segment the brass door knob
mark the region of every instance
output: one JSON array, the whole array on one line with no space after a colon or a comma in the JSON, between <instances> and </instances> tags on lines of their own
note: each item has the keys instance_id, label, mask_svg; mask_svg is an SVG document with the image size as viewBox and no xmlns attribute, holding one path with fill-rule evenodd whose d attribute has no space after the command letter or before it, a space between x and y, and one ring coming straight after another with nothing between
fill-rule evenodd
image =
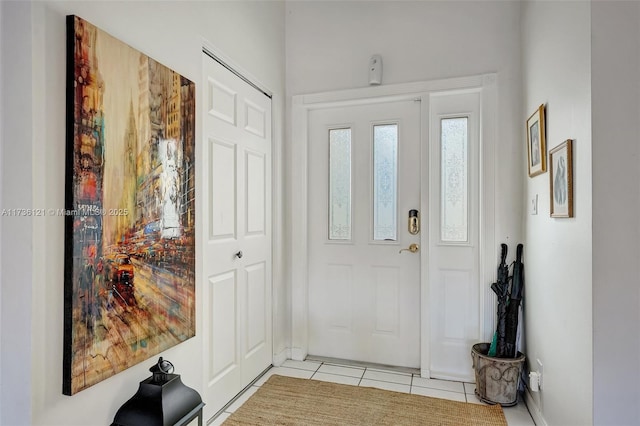
<instances>
[{"instance_id":1,"label":"brass door knob","mask_svg":"<svg viewBox=\"0 0 640 426\"><path fill-rule=\"evenodd\" d=\"M402 249L398 252L401 253L404 251L410 251L411 253L415 253L419 251L419 245L415 243L412 243L408 248Z\"/></svg>"}]
</instances>

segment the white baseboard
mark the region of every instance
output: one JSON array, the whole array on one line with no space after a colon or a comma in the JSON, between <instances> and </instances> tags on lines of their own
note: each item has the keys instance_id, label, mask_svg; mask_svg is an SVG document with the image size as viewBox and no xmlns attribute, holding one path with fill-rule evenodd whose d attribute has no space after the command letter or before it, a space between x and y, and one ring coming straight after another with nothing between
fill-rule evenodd
<instances>
[{"instance_id":1,"label":"white baseboard","mask_svg":"<svg viewBox=\"0 0 640 426\"><path fill-rule=\"evenodd\" d=\"M274 354L272 362L275 367L278 367L282 365L286 360L291 358L291 350L290 348L286 348L277 354Z\"/></svg>"},{"instance_id":2,"label":"white baseboard","mask_svg":"<svg viewBox=\"0 0 640 426\"><path fill-rule=\"evenodd\" d=\"M307 354L306 350L305 350L301 348L292 348L291 351L291 359L298 361L304 361L306 358L308 354Z\"/></svg>"},{"instance_id":3,"label":"white baseboard","mask_svg":"<svg viewBox=\"0 0 640 426\"><path fill-rule=\"evenodd\" d=\"M548 425L540 409L536 403L528 387L525 387L524 397L525 399L525 403L536 425L537 426L548 426Z\"/></svg>"}]
</instances>

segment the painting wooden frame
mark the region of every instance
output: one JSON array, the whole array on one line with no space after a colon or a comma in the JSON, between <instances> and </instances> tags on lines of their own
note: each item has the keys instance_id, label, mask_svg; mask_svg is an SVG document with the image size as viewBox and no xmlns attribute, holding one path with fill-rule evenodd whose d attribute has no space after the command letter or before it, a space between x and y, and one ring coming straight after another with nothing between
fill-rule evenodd
<instances>
[{"instance_id":1,"label":"painting wooden frame","mask_svg":"<svg viewBox=\"0 0 640 426\"><path fill-rule=\"evenodd\" d=\"M545 133L545 107L543 103L526 121L527 137L528 169L529 176L533 177L546 172L546 156Z\"/></svg>"},{"instance_id":2,"label":"painting wooden frame","mask_svg":"<svg viewBox=\"0 0 640 426\"><path fill-rule=\"evenodd\" d=\"M557 218L569 218L573 217L573 170L572 147L572 140L569 139L552 149L549 153L549 161L550 167L549 171L550 185L550 216Z\"/></svg>"},{"instance_id":3,"label":"painting wooden frame","mask_svg":"<svg viewBox=\"0 0 640 426\"><path fill-rule=\"evenodd\" d=\"M195 84L191 81L76 16L67 16L67 71L65 208L63 213L65 221L63 394L72 395L118 373L194 336L195 328Z\"/></svg>"}]
</instances>

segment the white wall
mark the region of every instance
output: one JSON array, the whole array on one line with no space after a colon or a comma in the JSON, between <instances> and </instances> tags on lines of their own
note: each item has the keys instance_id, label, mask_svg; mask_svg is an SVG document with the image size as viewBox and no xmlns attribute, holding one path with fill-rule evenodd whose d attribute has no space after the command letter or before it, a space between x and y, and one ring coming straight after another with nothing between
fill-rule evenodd
<instances>
[{"instance_id":1,"label":"white wall","mask_svg":"<svg viewBox=\"0 0 640 426\"><path fill-rule=\"evenodd\" d=\"M3 113L1 133L0 181L11 183L11 187L2 187L2 208L31 208L31 162L32 148L30 143L32 132L30 120L32 101L31 74L32 57L28 53L31 49L31 5L27 3L4 3L0 4L1 13L0 32L2 60L0 64L2 71L0 104ZM31 375L29 356L32 347L30 306L32 290L31 285L32 270L31 265L31 240L32 230L29 221L20 217L0 216L2 238L0 249L2 255L0 272L1 288L0 324L2 328L0 335L0 345L2 352L0 369L2 412L1 424L20 424L24 413L29 413L31 406ZM12 115L5 116L10 110Z\"/></svg>"},{"instance_id":2,"label":"white wall","mask_svg":"<svg viewBox=\"0 0 640 426\"><path fill-rule=\"evenodd\" d=\"M524 252L526 277L525 296L525 321L527 365L537 371L536 359L540 359L544 366L542 391L533 395L534 407L530 407L550 425L586 425L592 422L592 277L590 265L592 258L591 102L590 2L532 2L523 3L522 40L524 83L524 112L517 122L522 126L518 143L526 144L525 121L541 104L546 104L547 151L568 139L574 139L574 219L556 219L550 217L549 172L529 179L526 169L526 153L521 157L522 173L525 177L525 206L538 194L538 215L525 214L526 244Z\"/></svg>"},{"instance_id":3,"label":"white wall","mask_svg":"<svg viewBox=\"0 0 640 426\"><path fill-rule=\"evenodd\" d=\"M637 385L640 375L640 265L640 229L639 225L640 193L638 186L640 179L639 161L640 117L640 2L592 2L592 119L593 153L593 370L594 424L610 426L640 424L640 390Z\"/></svg>"},{"instance_id":4,"label":"white wall","mask_svg":"<svg viewBox=\"0 0 640 426\"><path fill-rule=\"evenodd\" d=\"M11 32L11 45L2 54L4 85L3 121L13 125L3 131L3 181L12 183L3 187L3 206L58 208L64 206L65 135L65 14L76 14L192 80L201 91L202 49L204 40L274 93L274 138L277 158L283 130L284 80L284 8L282 2L207 2L169 1L119 2L111 1L71 2L48 1L41 3L3 3L2 39ZM138 382L149 376L148 368L156 358L137 365L71 397L62 395L63 287L63 217L47 217L34 220L2 218L2 265L12 265L2 269L2 348L12 347L12 351L2 351L2 425L103 425L111 422L117 408L137 390ZM200 391L203 385L202 304L197 303L197 336L161 354L173 362L184 383ZM276 312L274 350L286 346L285 315ZM274 281L274 301L281 310L286 296L280 280ZM200 269L203 259L197 258L197 298L202 295ZM281 257L275 252L274 272L282 274ZM201 136L201 119L197 114L196 140L198 146ZM200 112L201 99L198 95L196 108ZM281 192L278 181L273 192Z\"/></svg>"},{"instance_id":5,"label":"white wall","mask_svg":"<svg viewBox=\"0 0 640 426\"><path fill-rule=\"evenodd\" d=\"M287 2L286 24L287 96L368 86L368 61L372 54L382 54L384 84L402 83L497 72L498 89L497 110L498 122L495 146L497 163L495 193L495 241L508 243L514 254L516 244L522 241L522 182L521 101L520 33L519 29L520 9L519 2L439 2L435 1L419 2L375 1L371 2L331 2L307 1L303 2ZM290 148L295 141L288 135L287 161L291 165ZM292 182L297 179L288 168L286 182ZM498 258L498 246L495 250L496 266Z\"/></svg>"}]
</instances>

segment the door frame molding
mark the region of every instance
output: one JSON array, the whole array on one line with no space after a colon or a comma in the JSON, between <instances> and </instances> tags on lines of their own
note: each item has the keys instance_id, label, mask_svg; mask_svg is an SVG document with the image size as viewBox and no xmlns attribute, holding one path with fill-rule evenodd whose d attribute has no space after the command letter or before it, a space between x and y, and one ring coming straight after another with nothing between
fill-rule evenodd
<instances>
[{"instance_id":1,"label":"door frame molding","mask_svg":"<svg viewBox=\"0 0 640 426\"><path fill-rule=\"evenodd\" d=\"M314 109L368 104L407 100L420 100L421 164L428 164L428 149L421 149L428 144L429 114L429 95L436 92L480 91L481 97L480 140L480 227L479 231L480 283L488 283L495 280L494 256L497 252L495 248L495 142L497 135L497 74L492 73L465 77L353 89L292 96L291 150L291 250L291 359L303 361L308 354L309 339L308 328L308 158L308 129L309 113ZM420 297L420 354L421 376L430 377L430 318L426 313L430 311L428 272L428 250L421 250ZM493 334L495 320L494 316L496 299L487 284L484 290L480 292L480 316L479 320L480 334L486 339ZM428 170L421 166L421 211L428 211ZM428 247L428 233L425 228L420 237L422 247Z\"/></svg>"}]
</instances>

